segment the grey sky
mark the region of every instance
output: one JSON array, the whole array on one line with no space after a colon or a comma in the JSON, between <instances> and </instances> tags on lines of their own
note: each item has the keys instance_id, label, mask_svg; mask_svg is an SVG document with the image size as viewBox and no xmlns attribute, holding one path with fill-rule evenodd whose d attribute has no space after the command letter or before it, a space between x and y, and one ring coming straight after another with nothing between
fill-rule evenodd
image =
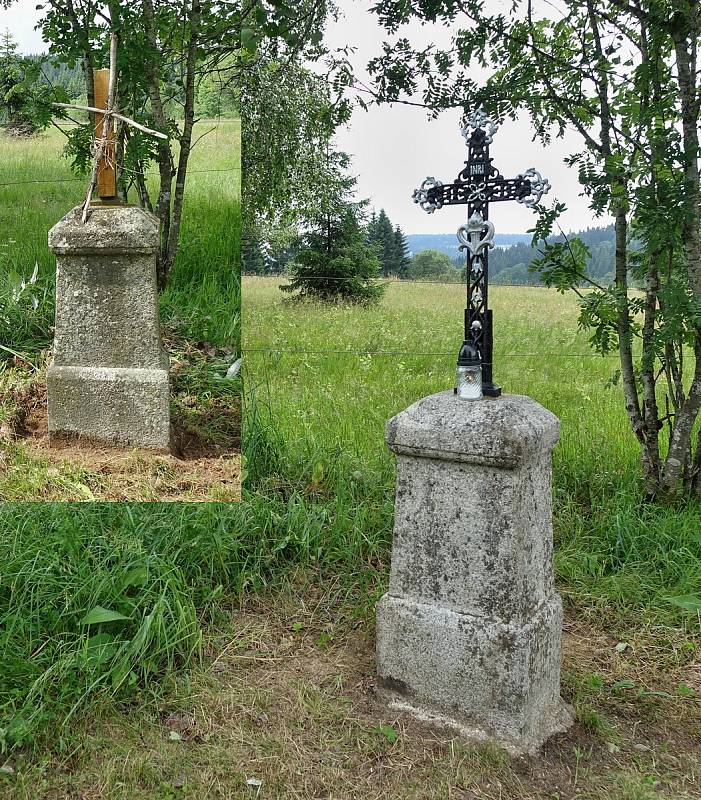
<instances>
[{"instance_id":1,"label":"grey sky","mask_svg":"<svg viewBox=\"0 0 701 800\"><path fill-rule=\"evenodd\" d=\"M444 112L437 120L429 120L424 110L402 105L355 111L350 126L338 134L339 146L353 155L353 170L359 177L358 189L361 196L370 198L376 208L384 207L392 220L403 227L407 233L452 232L464 221L464 208L445 208L429 216L411 201L411 193L428 174L447 182L456 178L466 156L466 149L459 131L459 111ZM547 150L534 141L526 118L517 122L506 122L496 135L492 151L495 164L507 178L533 166L549 179L553 187L546 199L558 198L566 203L568 211L563 218L565 230L576 230L606 223L606 219L596 220L587 207L587 200L580 197L576 173L564 165L563 157L579 149L578 135L570 134L563 140L555 140ZM327 39L332 47L351 45L357 49L352 59L359 74L365 75L364 67L370 58L380 53L385 34L370 11L371 0L339 0L345 16L330 27ZM37 0L17 0L10 10L0 11L0 31L9 27L24 53L45 51L40 32L33 30L42 12L36 11ZM498 232L525 232L533 223L533 213L517 203L503 203L493 209L491 216ZM400 32L415 42L448 44L451 30L443 26L410 26Z\"/></svg>"},{"instance_id":2,"label":"grey sky","mask_svg":"<svg viewBox=\"0 0 701 800\"><path fill-rule=\"evenodd\" d=\"M9 10L0 10L0 32L9 29L18 43L21 52L27 54L45 52L47 48L41 37L41 33L34 30L42 12L36 10L37 0L18 0Z\"/></svg>"},{"instance_id":3,"label":"grey sky","mask_svg":"<svg viewBox=\"0 0 701 800\"><path fill-rule=\"evenodd\" d=\"M447 233L455 231L464 221L464 208L446 207L429 216L411 201L411 193L428 174L446 182L454 180L468 155L459 131L460 111L445 112L436 120L430 120L424 110L403 105L371 109L368 113L360 109L355 111L349 128L338 135L338 145L353 155L353 169L359 178L358 186L361 197L369 197L377 209L384 207L393 222L402 226L406 233ZM578 196L580 189L575 171L564 166L563 157L581 148L577 134L569 134L562 140L556 140L545 150L539 142L533 142L530 125L525 117L517 122L506 122L496 135L491 150L495 164L506 177L511 177L533 166L550 180L553 187L544 200L556 198L565 202L568 209L562 220L565 231L607 224L607 219L596 220L587 207L587 200ZM329 29L327 40L331 46L339 47L351 44L358 49L351 58L359 74L364 75L368 60L381 52L381 44L388 36L378 25L376 15L370 12L371 0L339 0L345 17ZM517 202L495 205L490 216L498 232L524 232L533 225L534 214ZM407 35L412 42L449 44L451 30L443 26L405 26L399 35Z\"/></svg>"}]
</instances>

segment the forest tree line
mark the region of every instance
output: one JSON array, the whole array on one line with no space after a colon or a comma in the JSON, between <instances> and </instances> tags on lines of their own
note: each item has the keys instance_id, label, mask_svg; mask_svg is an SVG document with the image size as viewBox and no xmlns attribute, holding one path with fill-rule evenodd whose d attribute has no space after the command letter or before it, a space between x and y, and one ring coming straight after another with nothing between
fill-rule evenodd
<instances>
[{"instance_id":1,"label":"forest tree line","mask_svg":"<svg viewBox=\"0 0 701 800\"><path fill-rule=\"evenodd\" d=\"M31 135L42 128L46 116L50 111L48 103L56 98L86 106L88 101L84 71L78 63L69 63L59 58L43 54L21 55L12 32L6 29L0 35L0 127L18 135ZM225 58L218 71L204 72L198 79L195 96L195 108L198 116L210 118L238 116L238 94L231 82ZM165 73L163 81L167 96L172 94L173 100L166 104L166 111L172 115L177 114L178 104L177 97L183 92L178 87L178 75L173 69L170 74ZM81 120L86 115L74 112Z\"/></svg>"},{"instance_id":2,"label":"forest tree line","mask_svg":"<svg viewBox=\"0 0 701 800\"><path fill-rule=\"evenodd\" d=\"M452 257L441 250L430 248L411 253L404 233L401 227L392 223L385 210L381 209L378 214L373 210L362 226L366 243L374 249L379 259L377 277L452 282L463 282L465 278L465 255ZM289 231L275 240L264 242L248 241L244 251L243 268L245 273L259 275L278 275L288 271L303 247L303 237ZM538 273L528 268L540 255L540 250L525 242L518 242L510 246L491 248L489 259L490 279L494 284L509 285L542 285ZM599 283L609 285L614 279L615 238L613 225L609 225L570 234L582 240L589 250L587 275ZM552 242L565 242L565 236L552 237Z\"/></svg>"}]
</instances>

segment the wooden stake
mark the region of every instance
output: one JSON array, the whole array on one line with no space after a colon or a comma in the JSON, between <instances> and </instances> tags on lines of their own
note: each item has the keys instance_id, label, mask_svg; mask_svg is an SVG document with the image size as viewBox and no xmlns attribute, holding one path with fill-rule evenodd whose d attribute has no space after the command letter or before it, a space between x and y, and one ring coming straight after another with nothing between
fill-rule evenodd
<instances>
[{"instance_id":1,"label":"wooden stake","mask_svg":"<svg viewBox=\"0 0 701 800\"><path fill-rule=\"evenodd\" d=\"M98 164L97 185L98 196L102 199L114 199L117 193L116 185L115 155L113 126L109 125L108 143L105 149L104 156ZM94 85L95 107L109 109L110 69L102 69L94 71ZM96 118L95 140L99 140L103 137L105 122L105 115L97 113Z\"/></svg>"}]
</instances>

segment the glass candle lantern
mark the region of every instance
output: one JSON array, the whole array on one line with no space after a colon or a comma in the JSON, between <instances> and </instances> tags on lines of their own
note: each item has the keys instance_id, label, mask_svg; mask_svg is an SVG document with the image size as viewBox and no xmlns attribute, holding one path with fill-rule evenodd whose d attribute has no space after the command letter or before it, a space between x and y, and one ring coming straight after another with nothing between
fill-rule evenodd
<instances>
[{"instance_id":1,"label":"glass candle lantern","mask_svg":"<svg viewBox=\"0 0 701 800\"><path fill-rule=\"evenodd\" d=\"M482 388L482 374L480 353L476 346L470 342L464 341L460 351L457 367L457 394L459 398L467 400L478 400L483 397Z\"/></svg>"}]
</instances>

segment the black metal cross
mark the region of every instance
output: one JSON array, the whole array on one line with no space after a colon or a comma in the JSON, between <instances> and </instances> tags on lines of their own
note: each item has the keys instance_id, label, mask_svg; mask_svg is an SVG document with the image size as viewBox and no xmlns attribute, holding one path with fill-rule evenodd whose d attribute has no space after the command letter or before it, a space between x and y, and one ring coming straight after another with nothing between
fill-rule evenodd
<instances>
[{"instance_id":1,"label":"black metal cross","mask_svg":"<svg viewBox=\"0 0 701 800\"><path fill-rule=\"evenodd\" d=\"M461 132L468 145L468 158L463 169L451 185L429 176L413 194L413 199L429 214L446 205L467 205L468 222L460 227L457 232L461 250L467 250L467 306L465 312L465 340L473 343L480 353L482 364L483 394L498 397L502 390L493 383L492 368L493 341L492 336L492 313L488 306L488 248L493 246L494 226L488 220L489 203L514 200L527 206L534 206L551 187L535 168L531 168L511 179L504 178L493 164L489 154L489 147L499 126L477 109L467 116Z\"/></svg>"}]
</instances>

